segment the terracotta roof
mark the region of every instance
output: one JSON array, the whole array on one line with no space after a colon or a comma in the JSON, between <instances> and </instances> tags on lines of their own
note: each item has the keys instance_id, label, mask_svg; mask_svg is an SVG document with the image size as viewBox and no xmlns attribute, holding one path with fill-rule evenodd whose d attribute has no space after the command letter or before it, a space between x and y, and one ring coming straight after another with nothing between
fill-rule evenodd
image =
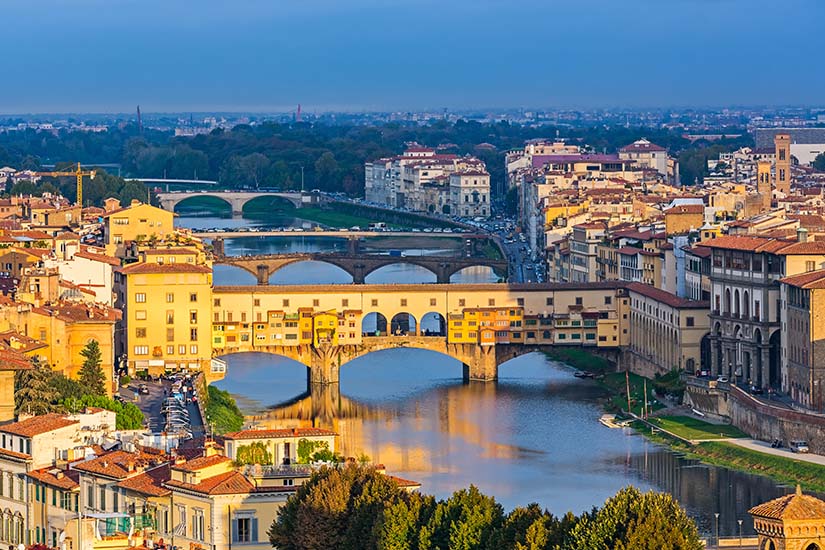
<instances>
[{"instance_id":1,"label":"terracotta roof","mask_svg":"<svg viewBox=\"0 0 825 550\"><path fill-rule=\"evenodd\" d=\"M119 269L120 272L126 274L140 274L163 273L212 273L212 270L206 266L183 263L165 263L161 264L153 262L145 262L143 263L137 263L126 266Z\"/></svg>"},{"instance_id":2,"label":"terracotta roof","mask_svg":"<svg viewBox=\"0 0 825 550\"><path fill-rule=\"evenodd\" d=\"M255 492L255 486L242 474L234 470L205 479L197 484L186 483L174 480L168 481L165 485L168 487L181 489L199 493L212 495L233 494L247 494Z\"/></svg>"},{"instance_id":3,"label":"terracotta roof","mask_svg":"<svg viewBox=\"0 0 825 550\"><path fill-rule=\"evenodd\" d=\"M413 481L398 477L393 475L385 474L387 478L393 480L399 487L404 488L417 488L421 486L420 482Z\"/></svg>"},{"instance_id":4,"label":"terracotta roof","mask_svg":"<svg viewBox=\"0 0 825 550\"><path fill-rule=\"evenodd\" d=\"M706 301L695 301L682 298L668 292L643 283L632 282L627 284L627 289L631 291L653 299L674 308L697 309L707 309L710 304Z\"/></svg>"},{"instance_id":5,"label":"terracotta roof","mask_svg":"<svg viewBox=\"0 0 825 550\"><path fill-rule=\"evenodd\" d=\"M26 475L44 484L64 490L71 490L79 488L79 472L72 470L61 470L51 467L41 469L32 471Z\"/></svg>"},{"instance_id":6,"label":"terracotta roof","mask_svg":"<svg viewBox=\"0 0 825 550\"><path fill-rule=\"evenodd\" d=\"M196 250L190 248L172 247L167 248L155 248L147 249L143 251L145 254L152 255L189 255L198 253Z\"/></svg>"},{"instance_id":7,"label":"terracotta roof","mask_svg":"<svg viewBox=\"0 0 825 550\"><path fill-rule=\"evenodd\" d=\"M118 483L118 487L150 496L164 496L169 494L170 490L162 485L171 479L171 466L169 462L147 471L139 475L129 478Z\"/></svg>"},{"instance_id":8,"label":"terracotta roof","mask_svg":"<svg viewBox=\"0 0 825 550\"><path fill-rule=\"evenodd\" d=\"M78 323L89 322L87 323L114 322L120 320L122 314L119 309L113 308L98 304L67 302L69 301L62 301L55 304L32 308L32 311L39 314L49 316L53 315L66 321Z\"/></svg>"},{"instance_id":9,"label":"terracotta roof","mask_svg":"<svg viewBox=\"0 0 825 550\"><path fill-rule=\"evenodd\" d=\"M106 255L102 249L94 249L86 247L75 253L75 257L79 257L108 264L117 267L121 265L120 260L111 256Z\"/></svg>"},{"instance_id":10,"label":"terracotta roof","mask_svg":"<svg viewBox=\"0 0 825 550\"><path fill-rule=\"evenodd\" d=\"M334 431L318 428L295 428L293 429L252 430L245 430L224 434L224 438L229 440L248 439L262 439L277 438L300 437L325 436L335 436L338 434Z\"/></svg>"},{"instance_id":11,"label":"terracotta roof","mask_svg":"<svg viewBox=\"0 0 825 550\"><path fill-rule=\"evenodd\" d=\"M757 236L735 235L730 235L726 236L722 236L704 242L703 245L712 248L736 250L756 252L773 252L791 243L791 241L778 241L775 239Z\"/></svg>"},{"instance_id":12,"label":"terracotta roof","mask_svg":"<svg viewBox=\"0 0 825 550\"><path fill-rule=\"evenodd\" d=\"M677 205L664 211L665 214L704 214L704 205L696 204L684 204L682 205Z\"/></svg>"},{"instance_id":13,"label":"terracotta roof","mask_svg":"<svg viewBox=\"0 0 825 550\"><path fill-rule=\"evenodd\" d=\"M172 467L176 470L187 472L195 472L202 469L223 463L231 462L231 459L225 456L218 454L205 457L202 456L185 462L180 464L176 464Z\"/></svg>"},{"instance_id":14,"label":"terracotta roof","mask_svg":"<svg viewBox=\"0 0 825 550\"><path fill-rule=\"evenodd\" d=\"M782 283L801 288L812 289L820 289L825 288L825 269L820 269L783 278L779 281Z\"/></svg>"},{"instance_id":15,"label":"terracotta roof","mask_svg":"<svg viewBox=\"0 0 825 550\"><path fill-rule=\"evenodd\" d=\"M47 414L35 416L28 419L0 426L0 432L3 432L24 437L31 437L47 433L54 430L76 424L80 423L76 420L71 420L64 415L56 413L49 413Z\"/></svg>"},{"instance_id":16,"label":"terracotta roof","mask_svg":"<svg viewBox=\"0 0 825 550\"><path fill-rule=\"evenodd\" d=\"M19 351L12 348L6 344L0 343L0 371L5 371L28 370L32 368L31 360Z\"/></svg>"},{"instance_id":17,"label":"terracotta roof","mask_svg":"<svg viewBox=\"0 0 825 550\"><path fill-rule=\"evenodd\" d=\"M621 152L663 152L667 150L662 147L652 143L646 140L639 140L635 142L625 146L620 149Z\"/></svg>"},{"instance_id":18,"label":"terracotta roof","mask_svg":"<svg viewBox=\"0 0 825 550\"><path fill-rule=\"evenodd\" d=\"M122 479L141 474L139 468L154 465L159 457L141 452L129 452L120 450L110 452L89 460L75 464L73 468L80 471L103 476L114 479Z\"/></svg>"},{"instance_id":19,"label":"terracotta roof","mask_svg":"<svg viewBox=\"0 0 825 550\"><path fill-rule=\"evenodd\" d=\"M682 247L686 252L694 256L705 258L709 257L712 252L709 248L703 245L698 245L698 244L692 247Z\"/></svg>"},{"instance_id":20,"label":"terracotta roof","mask_svg":"<svg viewBox=\"0 0 825 550\"><path fill-rule=\"evenodd\" d=\"M27 461L32 459L31 455L26 454L0 448L0 456L1 456L15 460L23 460Z\"/></svg>"},{"instance_id":21,"label":"terracotta roof","mask_svg":"<svg viewBox=\"0 0 825 550\"><path fill-rule=\"evenodd\" d=\"M814 519L821 520L825 519L825 502L812 496L803 494L798 487L794 494L786 495L756 506L750 509L749 513L753 516L772 519L791 520L807 520Z\"/></svg>"}]
</instances>

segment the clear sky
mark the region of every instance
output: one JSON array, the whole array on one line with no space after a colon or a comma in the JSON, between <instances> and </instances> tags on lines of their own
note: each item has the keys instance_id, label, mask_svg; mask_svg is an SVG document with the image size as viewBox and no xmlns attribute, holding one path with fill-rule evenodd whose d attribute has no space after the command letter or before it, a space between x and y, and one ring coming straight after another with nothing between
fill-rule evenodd
<instances>
[{"instance_id":1,"label":"clear sky","mask_svg":"<svg viewBox=\"0 0 825 550\"><path fill-rule=\"evenodd\" d=\"M51 112L131 112L138 103L144 111L259 111L292 109L299 102L307 111L333 109L374 110L487 107L703 106L773 104L825 104L825 0L401 0L2 0L3 39L0 49L0 113Z\"/></svg>"}]
</instances>

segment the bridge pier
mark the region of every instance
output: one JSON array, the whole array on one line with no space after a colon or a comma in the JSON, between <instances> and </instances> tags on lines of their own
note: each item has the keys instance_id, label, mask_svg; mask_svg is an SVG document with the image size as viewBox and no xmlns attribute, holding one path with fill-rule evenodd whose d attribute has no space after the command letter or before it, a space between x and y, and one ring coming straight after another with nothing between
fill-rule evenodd
<instances>
[{"instance_id":1,"label":"bridge pier","mask_svg":"<svg viewBox=\"0 0 825 550\"><path fill-rule=\"evenodd\" d=\"M484 346L461 344L465 348L464 352L460 354L463 358L463 377L465 382L474 381L492 382L497 380L498 361L495 346Z\"/></svg>"},{"instance_id":2,"label":"bridge pier","mask_svg":"<svg viewBox=\"0 0 825 550\"><path fill-rule=\"evenodd\" d=\"M225 255L225 247L224 238L218 237L212 240L213 254L217 257L221 257Z\"/></svg>"},{"instance_id":3,"label":"bridge pier","mask_svg":"<svg viewBox=\"0 0 825 550\"><path fill-rule=\"evenodd\" d=\"M256 268L257 271L256 276L258 285L268 285L269 281L270 273L269 267L264 264L259 264Z\"/></svg>"}]
</instances>

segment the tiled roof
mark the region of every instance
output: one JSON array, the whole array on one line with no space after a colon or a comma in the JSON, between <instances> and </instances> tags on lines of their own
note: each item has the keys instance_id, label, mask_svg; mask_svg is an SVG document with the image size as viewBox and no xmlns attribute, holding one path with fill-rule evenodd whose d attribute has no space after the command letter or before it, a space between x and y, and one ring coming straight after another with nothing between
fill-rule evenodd
<instances>
[{"instance_id":1,"label":"tiled roof","mask_svg":"<svg viewBox=\"0 0 825 550\"><path fill-rule=\"evenodd\" d=\"M0 448L0 456L17 460L25 460L27 461L32 459L31 455L27 454Z\"/></svg>"},{"instance_id":2,"label":"tiled roof","mask_svg":"<svg viewBox=\"0 0 825 550\"><path fill-rule=\"evenodd\" d=\"M61 428L75 424L79 424L78 420L71 420L64 415L56 413L50 413L36 416L24 420L0 426L0 432L16 435L23 437L31 437L43 434Z\"/></svg>"},{"instance_id":3,"label":"tiled roof","mask_svg":"<svg viewBox=\"0 0 825 550\"><path fill-rule=\"evenodd\" d=\"M812 496L803 494L798 487L796 493L783 496L765 503L756 506L750 509L749 513L753 516L772 519L791 520L821 520L825 519L825 502Z\"/></svg>"},{"instance_id":4,"label":"tiled roof","mask_svg":"<svg viewBox=\"0 0 825 550\"><path fill-rule=\"evenodd\" d=\"M174 480L168 481L165 485L168 487L181 489L204 494L215 495L238 494L247 494L255 492L255 486L242 474L233 470L206 479L197 484L186 483Z\"/></svg>"},{"instance_id":5,"label":"tiled roof","mask_svg":"<svg viewBox=\"0 0 825 550\"><path fill-rule=\"evenodd\" d=\"M825 288L825 269L819 269L821 270L812 271L791 276L781 279L780 282L793 286L809 289L818 289Z\"/></svg>"},{"instance_id":6,"label":"tiled roof","mask_svg":"<svg viewBox=\"0 0 825 550\"><path fill-rule=\"evenodd\" d=\"M704 242L703 245L712 248L736 250L756 252L772 252L792 242L790 241L779 242L775 239L756 236L736 235L729 235L723 236Z\"/></svg>"},{"instance_id":7,"label":"tiled roof","mask_svg":"<svg viewBox=\"0 0 825 550\"><path fill-rule=\"evenodd\" d=\"M210 273L213 271L206 266L183 263L165 263L161 264L153 262L145 262L141 263L136 263L119 269L120 272L126 274L151 274L174 273Z\"/></svg>"},{"instance_id":8,"label":"tiled roof","mask_svg":"<svg viewBox=\"0 0 825 550\"><path fill-rule=\"evenodd\" d=\"M44 484L64 490L71 490L79 488L79 472L71 470L60 470L50 467L32 471L26 475Z\"/></svg>"},{"instance_id":9,"label":"tiled roof","mask_svg":"<svg viewBox=\"0 0 825 550\"><path fill-rule=\"evenodd\" d=\"M152 255L190 255L198 253L196 250L190 248L172 247L167 248L155 248L147 249L143 251L145 254Z\"/></svg>"},{"instance_id":10,"label":"tiled roof","mask_svg":"<svg viewBox=\"0 0 825 550\"><path fill-rule=\"evenodd\" d=\"M118 483L118 487L150 496L164 496L169 494L170 490L163 485L171 479L171 468L169 463L164 464L147 471L139 475L129 478Z\"/></svg>"},{"instance_id":11,"label":"tiled roof","mask_svg":"<svg viewBox=\"0 0 825 550\"><path fill-rule=\"evenodd\" d=\"M81 251L75 253L75 257L78 257L109 264L118 268L121 264L120 260L111 256L106 255L102 249L93 249L85 246Z\"/></svg>"},{"instance_id":12,"label":"tiled roof","mask_svg":"<svg viewBox=\"0 0 825 550\"><path fill-rule=\"evenodd\" d=\"M695 301L682 298L668 292L643 283L632 282L627 284L627 289L631 291L653 299L674 308L697 309L707 309L710 304L706 301Z\"/></svg>"},{"instance_id":13,"label":"tiled roof","mask_svg":"<svg viewBox=\"0 0 825 550\"><path fill-rule=\"evenodd\" d=\"M120 450L107 453L98 457L75 464L73 468L80 471L103 476L114 479L121 479L140 474L139 468L154 465L160 460L157 456L152 455L141 452L129 452Z\"/></svg>"},{"instance_id":14,"label":"tiled roof","mask_svg":"<svg viewBox=\"0 0 825 550\"><path fill-rule=\"evenodd\" d=\"M677 205L664 211L666 215L667 214L704 214L704 205L696 204L684 204L682 205Z\"/></svg>"},{"instance_id":15,"label":"tiled roof","mask_svg":"<svg viewBox=\"0 0 825 550\"><path fill-rule=\"evenodd\" d=\"M173 469L186 472L195 472L202 469L227 462L231 462L231 459L225 456L218 454L205 457L203 456L189 460L183 463L174 465Z\"/></svg>"},{"instance_id":16,"label":"tiled roof","mask_svg":"<svg viewBox=\"0 0 825 550\"><path fill-rule=\"evenodd\" d=\"M662 147L652 143L646 140L638 140L638 141L623 147L619 150L622 152L662 152L667 150Z\"/></svg>"},{"instance_id":17,"label":"tiled roof","mask_svg":"<svg viewBox=\"0 0 825 550\"><path fill-rule=\"evenodd\" d=\"M224 434L224 438L229 440L248 439L259 439L280 438L297 437L328 436L334 436L338 434L334 431L318 428L295 428L293 429L252 430L246 430Z\"/></svg>"}]
</instances>

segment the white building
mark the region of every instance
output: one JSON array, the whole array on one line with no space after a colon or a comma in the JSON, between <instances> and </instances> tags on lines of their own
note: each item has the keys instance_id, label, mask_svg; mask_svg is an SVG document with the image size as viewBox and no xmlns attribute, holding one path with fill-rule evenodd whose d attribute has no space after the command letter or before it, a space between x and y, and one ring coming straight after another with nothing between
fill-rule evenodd
<instances>
[{"instance_id":1,"label":"white building","mask_svg":"<svg viewBox=\"0 0 825 550\"><path fill-rule=\"evenodd\" d=\"M668 157L666 149L651 142L645 139L640 139L624 147L619 150L619 158L625 160L631 160L635 161L636 166L650 168L665 176L668 174Z\"/></svg>"},{"instance_id":2,"label":"white building","mask_svg":"<svg viewBox=\"0 0 825 550\"><path fill-rule=\"evenodd\" d=\"M488 217L490 213L490 175L485 171L479 171L469 170L451 174L449 182L450 191L451 213L456 216L473 217Z\"/></svg>"}]
</instances>

